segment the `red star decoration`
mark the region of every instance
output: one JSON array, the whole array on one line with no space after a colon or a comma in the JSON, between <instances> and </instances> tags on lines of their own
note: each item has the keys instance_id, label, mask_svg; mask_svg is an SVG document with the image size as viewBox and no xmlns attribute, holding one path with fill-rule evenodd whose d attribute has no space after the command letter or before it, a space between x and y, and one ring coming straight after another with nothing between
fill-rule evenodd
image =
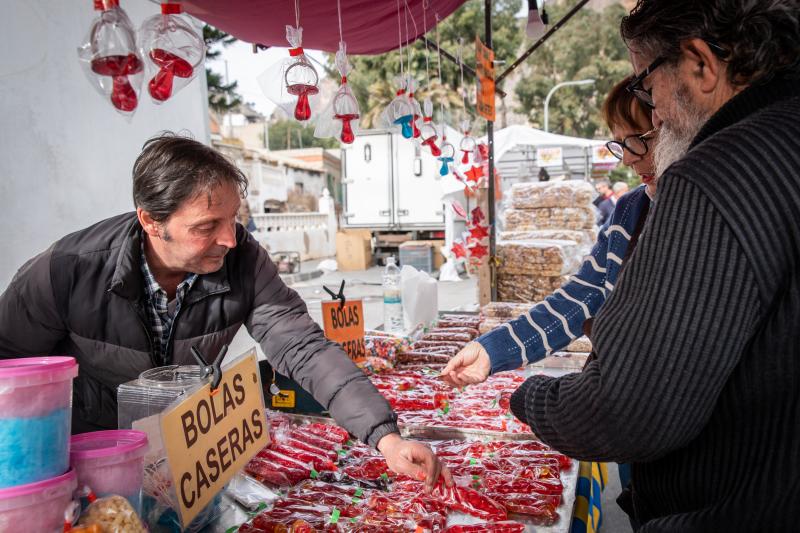
<instances>
[{"instance_id":1,"label":"red star decoration","mask_svg":"<svg viewBox=\"0 0 800 533\"><path fill-rule=\"evenodd\" d=\"M489 236L488 226L484 226L477 224L470 228L469 233L470 231L470 238L477 240L480 240Z\"/></svg>"},{"instance_id":2,"label":"red star decoration","mask_svg":"<svg viewBox=\"0 0 800 533\"><path fill-rule=\"evenodd\" d=\"M471 258L479 260L488 255L488 247L478 244L470 247L470 254Z\"/></svg>"},{"instance_id":3,"label":"red star decoration","mask_svg":"<svg viewBox=\"0 0 800 533\"><path fill-rule=\"evenodd\" d=\"M482 167L478 166L473 166L465 173L467 180L473 182L477 183L480 179L482 177L485 175Z\"/></svg>"},{"instance_id":4,"label":"red star decoration","mask_svg":"<svg viewBox=\"0 0 800 533\"><path fill-rule=\"evenodd\" d=\"M485 215L480 207L476 207L471 211L472 219L472 224L477 225L481 223L481 222L485 220Z\"/></svg>"},{"instance_id":5,"label":"red star decoration","mask_svg":"<svg viewBox=\"0 0 800 533\"><path fill-rule=\"evenodd\" d=\"M462 242L460 241L455 241L452 246L451 250L454 255L458 258L465 258L467 255L467 251Z\"/></svg>"}]
</instances>

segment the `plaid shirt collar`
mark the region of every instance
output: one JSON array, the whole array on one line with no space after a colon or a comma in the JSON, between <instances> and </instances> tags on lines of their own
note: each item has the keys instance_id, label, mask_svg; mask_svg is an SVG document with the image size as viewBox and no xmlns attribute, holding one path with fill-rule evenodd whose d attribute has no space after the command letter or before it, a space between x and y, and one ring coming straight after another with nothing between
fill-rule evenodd
<instances>
[{"instance_id":1,"label":"plaid shirt collar","mask_svg":"<svg viewBox=\"0 0 800 533\"><path fill-rule=\"evenodd\" d=\"M141 268L145 281L145 289L147 300L151 302L160 315L168 312L168 297L166 292L159 284L152 273L147 262L145 252L145 239L143 235L141 242ZM198 278L198 275L193 273L187 273L186 277L177 287L176 297L180 303L185 295L193 285Z\"/></svg>"}]
</instances>

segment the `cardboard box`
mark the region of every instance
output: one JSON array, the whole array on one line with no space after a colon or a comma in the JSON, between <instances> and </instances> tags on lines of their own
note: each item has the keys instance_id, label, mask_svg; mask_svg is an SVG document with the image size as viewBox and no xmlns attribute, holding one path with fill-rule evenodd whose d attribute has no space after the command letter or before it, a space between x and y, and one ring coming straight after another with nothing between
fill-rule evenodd
<instances>
[{"instance_id":1,"label":"cardboard box","mask_svg":"<svg viewBox=\"0 0 800 533\"><path fill-rule=\"evenodd\" d=\"M371 233L369 230L351 230L338 232L336 238L336 256L339 271L352 271L365 270L370 267L372 262Z\"/></svg>"},{"instance_id":2,"label":"cardboard box","mask_svg":"<svg viewBox=\"0 0 800 533\"><path fill-rule=\"evenodd\" d=\"M421 240L419 241L407 241L401 246L409 246L430 245L433 249L433 266L434 270L440 270L446 260L442 255L441 250L445 244L445 240Z\"/></svg>"}]
</instances>

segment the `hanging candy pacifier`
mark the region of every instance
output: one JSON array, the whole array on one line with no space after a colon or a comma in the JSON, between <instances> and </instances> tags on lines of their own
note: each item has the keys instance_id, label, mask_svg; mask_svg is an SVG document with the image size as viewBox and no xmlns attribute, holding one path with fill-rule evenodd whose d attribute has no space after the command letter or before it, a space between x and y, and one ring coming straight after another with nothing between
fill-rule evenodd
<instances>
[{"instance_id":1,"label":"hanging candy pacifier","mask_svg":"<svg viewBox=\"0 0 800 533\"><path fill-rule=\"evenodd\" d=\"M125 114L131 114L138 106L138 96L142 81L143 63L136 48L135 34L130 20L125 12L119 6L119 0L94 0L94 9L101 12L93 22L84 43L77 51L84 71L90 81L103 96L108 97L113 106L119 111Z\"/></svg>"},{"instance_id":2,"label":"hanging candy pacifier","mask_svg":"<svg viewBox=\"0 0 800 533\"><path fill-rule=\"evenodd\" d=\"M316 111L319 89L319 75L304 52L302 45L302 27L297 27L286 25L286 38L290 45L289 56L274 64L258 76L258 81L266 97L290 116L299 121L308 121Z\"/></svg>"},{"instance_id":3,"label":"hanging candy pacifier","mask_svg":"<svg viewBox=\"0 0 800 533\"><path fill-rule=\"evenodd\" d=\"M358 103L347 83L347 76L351 70L351 66L346 55L346 46L344 42L340 42L340 47L336 55L335 61L338 69L342 77L341 79L342 83L333 100L333 108L334 118L341 121L341 131L340 138L343 143L348 144L352 143L355 137L351 122L359 120L360 116Z\"/></svg>"},{"instance_id":4,"label":"hanging candy pacifier","mask_svg":"<svg viewBox=\"0 0 800 533\"><path fill-rule=\"evenodd\" d=\"M439 172L441 176L446 176L449 172L449 164L454 163L455 153L455 147L449 142L445 141L442 145L440 150L440 154L437 158L441 163L441 167Z\"/></svg>"},{"instance_id":5,"label":"hanging candy pacifier","mask_svg":"<svg viewBox=\"0 0 800 533\"><path fill-rule=\"evenodd\" d=\"M463 154L461 162L465 165L469 163L469 155L474 152L477 146L475 139L470 134L471 121L467 120L463 120L461 124L462 130L465 133L460 142L460 149Z\"/></svg>"},{"instance_id":6,"label":"hanging candy pacifier","mask_svg":"<svg viewBox=\"0 0 800 533\"><path fill-rule=\"evenodd\" d=\"M381 114L380 122L382 126L388 129L395 129L399 127L403 137L407 139L413 138L414 133L414 129L412 125L414 112L414 108L406 94L407 79L398 76L395 80L399 88L395 97Z\"/></svg>"},{"instance_id":7,"label":"hanging candy pacifier","mask_svg":"<svg viewBox=\"0 0 800 533\"><path fill-rule=\"evenodd\" d=\"M154 102L160 104L191 82L196 75L205 57L205 44L201 35L196 32L189 21L181 16L181 3L161 3L161 14L150 17L142 25L139 36L140 52L145 61L149 79L148 90Z\"/></svg>"},{"instance_id":8,"label":"hanging candy pacifier","mask_svg":"<svg viewBox=\"0 0 800 533\"><path fill-rule=\"evenodd\" d=\"M435 158L441 155L441 151L435 143L438 137L436 129L432 121L433 109L433 105L430 99L426 98L423 104L424 113L423 118L423 123L420 130L422 140L421 144L428 147Z\"/></svg>"}]
</instances>

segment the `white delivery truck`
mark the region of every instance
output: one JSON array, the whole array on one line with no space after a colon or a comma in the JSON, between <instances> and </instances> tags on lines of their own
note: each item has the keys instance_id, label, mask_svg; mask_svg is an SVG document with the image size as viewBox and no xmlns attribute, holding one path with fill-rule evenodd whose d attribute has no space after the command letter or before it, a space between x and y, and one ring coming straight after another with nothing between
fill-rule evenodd
<instances>
[{"instance_id":1,"label":"white delivery truck","mask_svg":"<svg viewBox=\"0 0 800 533\"><path fill-rule=\"evenodd\" d=\"M344 200L343 227L369 229L374 232L414 232L417 239L417 233L445 231L445 210L442 198L441 176L439 172L442 163L431 154L429 149L412 139L404 139L401 134L385 130L367 130L356 136L354 143L342 149L343 185ZM448 139L456 148L456 158L462 155L458 148L460 137L454 130L448 128Z\"/></svg>"}]
</instances>

